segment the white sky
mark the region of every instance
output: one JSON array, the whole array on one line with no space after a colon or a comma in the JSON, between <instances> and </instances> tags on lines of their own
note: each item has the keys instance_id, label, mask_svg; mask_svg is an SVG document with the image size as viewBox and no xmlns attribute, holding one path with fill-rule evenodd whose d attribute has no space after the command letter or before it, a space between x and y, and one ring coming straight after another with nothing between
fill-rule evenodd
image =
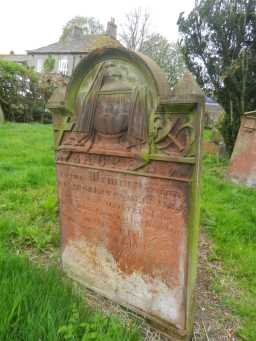
<instances>
[{"instance_id":1,"label":"white sky","mask_svg":"<svg viewBox=\"0 0 256 341\"><path fill-rule=\"evenodd\" d=\"M24 53L26 50L38 48L58 41L65 23L75 16L92 16L98 18L105 28L108 20L113 16L118 24L122 21L124 14L136 8L140 7L149 11L151 19L151 25L152 31L159 32L171 41L177 40L178 36L178 31L176 23L180 12L184 11L187 13L193 8L194 0L104 0L106 1L98 0L1 0L0 25L0 53L8 53L13 50L17 53Z\"/></svg>"}]
</instances>

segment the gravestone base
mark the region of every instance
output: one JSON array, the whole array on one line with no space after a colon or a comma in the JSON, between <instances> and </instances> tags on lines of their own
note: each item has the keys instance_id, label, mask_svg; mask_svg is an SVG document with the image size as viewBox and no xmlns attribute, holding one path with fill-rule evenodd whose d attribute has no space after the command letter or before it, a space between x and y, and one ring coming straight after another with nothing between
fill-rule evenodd
<instances>
[{"instance_id":1,"label":"gravestone base","mask_svg":"<svg viewBox=\"0 0 256 341\"><path fill-rule=\"evenodd\" d=\"M140 326L142 336L149 332L155 335L156 339L160 337L164 338L164 340L177 341L188 341L192 340L192 336L193 332L191 330L188 334L187 330L182 330L178 334L176 329L160 319L158 319L154 316L147 314L143 311L135 307L124 302L118 302L97 291L97 288L92 288L85 283L83 278L81 278L72 272L72 269L67 268L63 265L63 269L65 273L70 279L74 281L75 286L78 290L79 294L83 295L88 305L94 307L96 306L106 314L110 314L118 317L122 321L127 322L132 321Z\"/></svg>"}]
</instances>

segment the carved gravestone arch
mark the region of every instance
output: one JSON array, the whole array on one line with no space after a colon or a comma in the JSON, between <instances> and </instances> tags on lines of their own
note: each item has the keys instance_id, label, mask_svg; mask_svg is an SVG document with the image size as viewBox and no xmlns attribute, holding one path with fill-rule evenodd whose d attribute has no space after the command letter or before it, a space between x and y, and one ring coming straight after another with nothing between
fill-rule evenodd
<instances>
[{"instance_id":1,"label":"carved gravestone arch","mask_svg":"<svg viewBox=\"0 0 256 341\"><path fill-rule=\"evenodd\" d=\"M187 339L191 333L193 293L195 277L199 208L198 204L199 196L200 148L202 126L203 94L191 76L185 75L172 92L159 67L147 57L121 48L106 48L95 50L79 64L69 84L67 94L67 111L71 113L60 136L57 148L57 172L62 238L62 259L64 268L71 277L99 293L146 316L175 339Z\"/></svg>"}]
</instances>

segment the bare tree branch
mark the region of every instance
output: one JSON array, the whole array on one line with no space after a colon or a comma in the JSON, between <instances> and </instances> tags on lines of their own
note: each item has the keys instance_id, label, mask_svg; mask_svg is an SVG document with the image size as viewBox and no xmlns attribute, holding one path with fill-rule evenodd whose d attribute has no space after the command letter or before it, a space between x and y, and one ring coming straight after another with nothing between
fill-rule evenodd
<instances>
[{"instance_id":1,"label":"bare tree branch","mask_svg":"<svg viewBox=\"0 0 256 341\"><path fill-rule=\"evenodd\" d=\"M142 8L137 8L130 12L125 15L125 21L122 26L122 31L120 35L121 40L126 47L133 50L140 50L147 39L149 35L150 17L149 13L145 10L140 9Z\"/></svg>"}]
</instances>

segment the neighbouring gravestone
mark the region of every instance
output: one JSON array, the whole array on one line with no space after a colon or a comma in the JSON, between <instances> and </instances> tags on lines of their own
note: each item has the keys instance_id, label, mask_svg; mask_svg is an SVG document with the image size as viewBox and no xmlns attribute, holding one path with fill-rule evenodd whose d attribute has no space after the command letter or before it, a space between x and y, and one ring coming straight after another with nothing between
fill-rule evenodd
<instances>
[{"instance_id":1,"label":"neighbouring gravestone","mask_svg":"<svg viewBox=\"0 0 256 341\"><path fill-rule=\"evenodd\" d=\"M54 82L55 88L52 95L49 99L47 105L48 109L52 112L52 118L54 137L55 147L59 145L59 141L62 135L62 133L69 119L69 113L66 108L65 104L65 100L67 85L66 79L59 75L51 76L50 81Z\"/></svg>"},{"instance_id":2,"label":"neighbouring gravestone","mask_svg":"<svg viewBox=\"0 0 256 341\"><path fill-rule=\"evenodd\" d=\"M247 185L251 187L256 187L256 111L254 111L245 113L242 117L239 131L231 158L229 167L228 172L231 180L236 183L242 183Z\"/></svg>"},{"instance_id":3,"label":"neighbouring gravestone","mask_svg":"<svg viewBox=\"0 0 256 341\"><path fill-rule=\"evenodd\" d=\"M211 131L211 135L210 140L204 140L203 143L203 149L204 153L206 153L214 155L218 157L224 157L226 154L226 150L224 140L220 132L217 128L213 127Z\"/></svg>"},{"instance_id":4,"label":"neighbouring gravestone","mask_svg":"<svg viewBox=\"0 0 256 341\"><path fill-rule=\"evenodd\" d=\"M4 114L0 103L0 123L4 123L5 119L4 118Z\"/></svg>"},{"instance_id":5,"label":"neighbouring gravestone","mask_svg":"<svg viewBox=\"0 0 256 341\"><path fill-rule=\"evenodd\" d=\"M67 107L72 114L70 123L62 132L57 150L57 174L62 240L62 261L64 269L71 277L100 294L147 317L174 340L188 340L192 331L193 291L195 282L197 245L199 226L199 191L203 103L204 97L200 89L190 74L186 74L172 92L160 68L148 57L120 48L104 48L93 51L77 66L67 90Z\"/></svg>"}]
</instances>

